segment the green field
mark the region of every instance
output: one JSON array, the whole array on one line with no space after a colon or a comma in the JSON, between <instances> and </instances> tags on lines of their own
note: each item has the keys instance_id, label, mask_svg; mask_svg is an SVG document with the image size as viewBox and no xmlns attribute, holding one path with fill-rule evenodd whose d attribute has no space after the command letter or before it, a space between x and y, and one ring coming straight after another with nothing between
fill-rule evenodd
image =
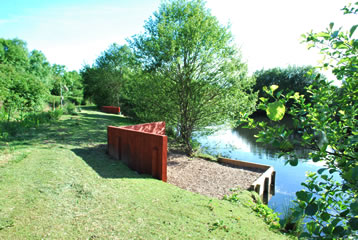
<instances>
[{"instance_id":1,"label":"green field","mask_svg":"<svg viewBox=\"0 0 358 240\"><path fill-rule=\"evenodd\" d=\"M124 117L101 113L92 108L86 108L76 116L63 116L59 122L30 129L5 142L0 142L0 239L256 239L287 239L284 235L272 231L250 208L223 200L219 200L186 191L172 185L136 173L120 162L112 159L106 154L106 125L125 125L134 123Z\"/></svg>"}]
</instances>

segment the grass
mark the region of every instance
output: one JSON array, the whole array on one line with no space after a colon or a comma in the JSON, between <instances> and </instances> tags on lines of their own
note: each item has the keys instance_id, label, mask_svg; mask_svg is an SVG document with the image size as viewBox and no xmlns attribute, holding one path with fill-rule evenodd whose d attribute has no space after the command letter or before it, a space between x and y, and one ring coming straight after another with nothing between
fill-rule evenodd
<instances>
[{"instance_id":1,"label":"grass","mask_svg":"<svg viewBox=\"0 0 358 240\"><path fill-rule=\"evenodd\" d=\"M109 158L106 152L106 125L123 125L134 124L129 119L116 115L111 115L98 112L91 108L84 108L78 116L64 116L59 122L28 130L5 142L0 142L0 239L256 239L287 239L284 235L270 231L268 226L247 207L227 201L206 197L183 190L175 186L136 173L120 162Z\"/></svg>"}]
</instances>

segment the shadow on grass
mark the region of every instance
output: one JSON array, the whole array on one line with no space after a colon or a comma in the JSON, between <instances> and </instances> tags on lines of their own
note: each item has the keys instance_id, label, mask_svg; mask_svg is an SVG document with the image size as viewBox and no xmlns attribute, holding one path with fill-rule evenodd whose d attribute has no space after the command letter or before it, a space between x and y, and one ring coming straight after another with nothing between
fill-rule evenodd
<instances>
[{"instance_id":1,"label":"shadow on grass","mask_svg":"<svg viewBox=\"0 0 358 240\"><path fill-rule=\"evenodd\" d=\"M150 175L143 175L139 174L132 170L130 168L120 161L112 159L109 155L106 154L106 144L102 144L92 147L81 148L73 149L72 150L75 154L81 158L95 171L103 178L150 178Z\"/></svg>"}]
</instances>

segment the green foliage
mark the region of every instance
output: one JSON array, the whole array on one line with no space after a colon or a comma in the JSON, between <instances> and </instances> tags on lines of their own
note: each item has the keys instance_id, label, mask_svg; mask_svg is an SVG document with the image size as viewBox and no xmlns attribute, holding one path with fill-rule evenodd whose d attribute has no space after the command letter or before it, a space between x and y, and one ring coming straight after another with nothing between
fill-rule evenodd
<instances>
[{"instance_id":1,"label":"green foliage","mask_svg":"<svg viewBox=\"0 0 358 240\"><path fill-rule=\"evenodd\" d=\"M130 98L131 100L134 94L139 94L134 91L129 91L130 84L129 81L137 81L137 76L140 72L134 56L131 50L126 45L120 46L116 44L113 44L97 58L95 63L92 67L86 66L80 71L83 78L84 88L84 95L85 99L91 100L98 106L121 106L124 111L128 108L132 108Z\"/></svg>"},{"instance_id":2,"label":"green foliage","mask_svg":"<svg viewBox=\"0 0 358 240\"><path fill-rule=\"evenodd\" d=\"M67 103L64 107L64 112L67 114L72 115L76 115L78 110L77 109L75 105L76 104L71 103Z\"/></svg>"},{"instance_id":3,"label":"green foliage","mask_svg":"<svg viewBox=\"0 0 358 240\"><path fill-rule=\"evenodd\" d=\"M266 70L263 69L255 72L254 75L256 79L256 83L254 86L254 91L258 91L259 98L265 96L265 91L262 89L266 86L276 85L279 86L283 94L287 94L292 91L305 95L308 99L309 95L305 89L305 88L312 84L314 80L319 74L316 68L309 66L290 66L286 68L274 68ZM288 107L292 106L292 101L288 101ZM321 80L327 79L324 76L320 75Z\"/></svg>"},{"instance_id":4,"label":"green foliage","mask_svg":"<svg viewBox=\"0 0 358 240\"><path fill-rule=\"evenodd\" d=\"M355 25L345 32L340 28L336 30L332 22L326 31L318 33L311 32L303 36L309 47L317 47L325 57L323 63L322 68L330 67L337 78L342 81L342 85L337 87L317 76L310 86L306 88L310 98L310 102L307 101L305 96L298 93L281 94L282 92L267 91L272 99L287 103L291 99L295 102L288 113L293 119L295 131L281 126L273 126L266 123L256 123L252 120L247 121L251 127L255 127L263 129L257 136L259 141L267 143L286 143L292 146L299 145L304 148L311 150L310 157L313 162L323 162L325 167L321 169L316 173L308 173L306 182L301 184L306 188L298 192L296 202L298 207L294 210L293 215L298 218L304 216L306 220L305 232L300 236L311 239L345 239L358 237L357 215L358 181L358 55L358 39L354 38ZM292 150L281 148L281 156L286 155L290 164L294 166L298 164L298 158ZM345 14L357 14L358 1L355 6L351 5L343 8ZM260 109L265 109L269 107L269 100L261 97ZM341 177L341 182L334 181L334 174Z\"/></svg>"},{"instance_id":5,"label":"green foliage","mask_svg":"<svg viewBox=\"0 0 358 240\"><path fill-rule=\"evenodd\" d=\"M265 221L265 223L269 225L271 229L275 229L279 230L281 227L278 215L276 212L266 205L262 203L260 196L256 195L258 194L252 191L250 199L244 199L243 196L243 191L237 188L229 190L232 192L230 195L225 195L222 199L236 204L245 205L249 207L261 218Z\"/></svg>"},{"instance_id":6,"label":"green foliage","mask_svg":"<svg viewBox=\"0 0 358 240\"><path fill-rule=\"evenodd\" d=\"M53 109L62 104L61 97L62 95L67 103L67 101L77 104L82 103L83 95L82 78L76 71L66 72L65 67L60 65L55 64L51 66L42 52L35 50L29 52L24 41L17 39L8 40L0 38L0 103L2 107L2 111L6 111L7 121L22 121L27 113L36 112L42 110L44 102L51 104Z\"/></svg>"},{"instance_id":7,"label":"green foliage","mask_svg":"<svg viewBox=\"0 0 358 240\"><path fill-rule=\"evenodd\" d=\"M281 231L295 236L299 236L303 233L304 225L304 217L301 215L297 216L297 210L296 212L297 206L293 204L292 204L291 200L286 206L284 204L284 211L283 211L281 219L280 218Z\"/></svg>"},{"instance_id":8,"label":"green foliage","mask_svg":"<svg viewBox=\"0 0 358 240\"><path fill-rule=\"evenodd\" d=\"M14 38L16 39L9 40L1 38L0 39L0 65L10 65L15 67L16 68L26 69L29 65L28 50L25 42L19 39Z\"/></svg>"},{"instance_id":9,"label":"green foliage","mask_svg":"<svg viewBox=\"0 0 358 240\"><path fill-rule=\"evenodd\" d=\"M201 129L210 125L232 122L238 111L253 112L255 95L250 93L250 89L254 82L253 78L248 77L246 64L242 61L238 49L232 44L233 40L229 27L222 26L206 7L204 2L199 0L186 1L182 0L163 3L157 12L146 23L144 33L133 37L130 44L145 71L137 83L135 100L136 106L136 113L141 120L164 120L170 125L176 127L179 138L185 145L187 153L193 152L190 142L193 131Z\"/></svg>"},{"instance_id":10,"label":"green foliage","mask_svg":"<svg viewBox=\"0 0 358 240\"><path fill-rule=\"evenodd\" d=\"M21 133L27 129L32 128L37 128L44 124L50 123L53 122L58 121L63 114L63 110L61 109L55 109L57 110L46 112L34 112L26 113L23 118L22 121L11 122L3 120L0 121L0 128L1 130L0 135L0 139L6 140L10 138L11 137L15 137L20 133Z\"/></svg>"},{"instance_id":11,"label":"green foliage","mask_svg":"<svg viewBox=\"0 0 358 240\"><path fill-rule=\"evenodd\" d=\"M3 106L8 114L8 120L16 116L13 114L18 113L22 119L24 113L35 110L40 108L43 100L47 93L47 90L41 81L35 76L22 70L18 70L13 66L4 64L0 64L0 79L2 79L5 84L1 87L4 89L0 100L3 102Z\"/></svg>"},{"instance_id":12,"label":"green foliage","mask_svg":"<svg viewBox=\"0 0 358 240\"><path fill-rule=\"evenodd\" d=\"M30 113L26 115L24 119L21 124L25 127L29 128L32 127L39 127L41 124L48 123L59 120L62 115L63 115L63 111L60 109L55 109L57 110L46 112Z\"/></svg>"},{"instance_id":13,"label":"green foliage","mask_svg":"<svg viewBox=\"0 0 358 240\"><path fill-rule=\"evenodd\" d=\"M52 95L60 98L60 105L64 105L65 103L70 102L79 105L83 100L83 84L81 75L75 71L66 72L65 66L54 64L52 67L52 74L51 93ZM62 103L61 100L61 95L62 97ZM55 105L54 102L51 104Z\"/></svg>"},{"instance_id":14,"label":"green foliage","mask_svg":"<svg viewBox=\"0 0 358 240\"><path fill-rule=\"evenodd\" d=\"M276 229L280 229L281 227L279 222L279 218L277 213L266 205L264 204L254 204L252 208L253 210L258 216L263 218L264 220L271 228Z\"/></svg>"},{"instance_id":15,"label":"green foliage","mask_svg":"<svg viewBox=\"0 0 358 240\"><path fill-rule=\"evenodd\" d=\"M269 103L267 106L266 111L267 115L271 120L276 121L282 120L285 114L285 106L282 102L278 101L274 101L276 102Z\"/></svg>"},{"instance_id":16,"label":"green foliage","mask_svg":"<svg viewBox=\"0 0 358 240\"><path fill-rule=\"evenodd\" d=\"M223 220L217 220L210 226L209 231L210 232L216 230L224 230L225 232L229 232L229 228L228 227L224 222Z\"/></svg>"}]
</instances>

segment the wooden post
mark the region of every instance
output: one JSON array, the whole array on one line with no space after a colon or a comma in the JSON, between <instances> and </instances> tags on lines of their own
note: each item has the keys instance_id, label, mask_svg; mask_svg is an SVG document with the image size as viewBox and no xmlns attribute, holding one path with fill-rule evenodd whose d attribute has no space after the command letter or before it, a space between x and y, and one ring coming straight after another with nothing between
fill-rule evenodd
<instances>
[{"instance_id":1,"label":"wooden post","mask_svg":"<svg viewBox=\"0 0 358 240\"><path fill-rule=\"evenodd\" d=\"M266 177L264 183L263 199L263 201L266 205L268 203L269 199L269 179L270 178Z\"/></svg>"},{"instance_id":2,"label":"wooden post","mask_svg":"<svg viewBox=\"0 0 358 240\"><path fill-rule=\"evenodd\" d=\"M275 195L275 185L276 171L273 171L271 177L270 192L271 195Z\"/></svg>"}]
</instances>

